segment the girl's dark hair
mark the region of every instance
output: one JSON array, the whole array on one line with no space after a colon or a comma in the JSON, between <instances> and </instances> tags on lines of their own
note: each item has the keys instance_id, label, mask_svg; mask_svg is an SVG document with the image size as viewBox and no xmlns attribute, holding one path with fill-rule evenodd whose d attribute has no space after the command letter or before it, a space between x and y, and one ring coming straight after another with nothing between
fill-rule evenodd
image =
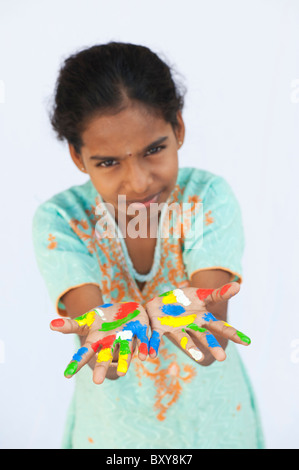
<instances>
[{"instance_id":1,"label":"girl's dark hair","mask_svg":"<svg viewBox=\"0 0 299 470\"><path fill-rule=\"evenodd\" d=\"M102 114L115 114L127 107L129 100L140 102L172 125L174 131L177 125L177 112L183 109L185 89L181 84L181 92L172 77L172 68L147 47L128 43L111 42L101 45L96 45L78 52L67 58L60 69L55 89L53 109L49 112L51 124L59 140L66 140L75 147L76 152L80 154L83 143L81 136L91 119Z\"/></svg>"}]
</instances>

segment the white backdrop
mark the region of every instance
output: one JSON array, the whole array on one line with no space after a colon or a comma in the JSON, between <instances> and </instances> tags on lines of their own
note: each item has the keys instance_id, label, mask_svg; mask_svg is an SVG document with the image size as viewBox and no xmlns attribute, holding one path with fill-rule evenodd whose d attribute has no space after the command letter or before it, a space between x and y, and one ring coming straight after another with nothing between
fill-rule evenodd
<instances>
[{"instance_id":1,"label":"white backdrop","mask_svg":"<svg viewBox=\"0 0 299 470\"><path fill-rule=\"evenodd\" d=\"M48 324L56 315L35 262L31 238L32 217L37 205L58 192L87 180L73 165L66 146L57 142L50 128L47 113L49 99L53 92L59 66L63 59L76 50L95 44L116 40L147 45L176 67L188 91L183 115L186 123L186 141L180 152L180 165L202 168L224 176L231 185L241 205L246 235L246 250L244 258L244 281L240 293L230 302L229 321L252 338L252 346L240 350L257 394L268 448L299 448L298 426L299 342L298 296L299 238L298 208L299 40L299 3L295 0L153 0L149 1L131 0L84 0L5 1L0 0L0 79L1 187L1 288L0 359L0 448L59 448L67 409L73 390L73 382L64 378L63 371L73 352L73 338L50 332Z\"/></svg>"}]
</instances>

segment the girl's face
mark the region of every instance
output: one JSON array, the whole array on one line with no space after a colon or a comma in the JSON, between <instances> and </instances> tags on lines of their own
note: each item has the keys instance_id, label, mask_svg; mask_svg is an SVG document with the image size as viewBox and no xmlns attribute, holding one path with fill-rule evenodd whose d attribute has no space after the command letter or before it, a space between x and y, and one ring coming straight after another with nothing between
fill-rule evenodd
<instances>
[{"instance_id":1,"label":"girl's face","mask_svg":"<svg viewBox=\"0 0 299 470\"><path fill-rule=\"evenodd\" d=\"M142 202L152 196L158 194L158 198L154 202L160 203L165 202L175 186L178 172L178 156L177 152L183 141L185 128L180 111L178 115L179 125L175 132L169 123L149 112L147 108L137 103L130 103L128 107L117 114L105 115L93 119L82 135L83 143L81 155L76 153L73 146L69 144L70 153L74 162L81 171L88 173L94 186L105 202L114 206L116 220L118 220L119 211L127 213L128 206L134 202ZM126 204L121 207L118 203L118 195L125 196ZM149 215L150 210L148 206L145 213ZM128 219L136 215L127 215Z\"/></svg>"}]
</instances>

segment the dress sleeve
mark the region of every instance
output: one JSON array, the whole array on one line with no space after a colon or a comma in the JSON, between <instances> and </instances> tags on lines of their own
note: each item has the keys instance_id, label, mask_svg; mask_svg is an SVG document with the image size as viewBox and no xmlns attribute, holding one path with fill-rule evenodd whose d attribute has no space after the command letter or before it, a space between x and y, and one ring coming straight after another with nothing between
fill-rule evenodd
<instances>
[{"instance_id":1,"label":"dress sleeve","mask_svg":"<svg viewBox=\"0 0 299 470\"><path fill-rule=\"evenodd\" d=\"M196 235L192 237L192 243L187 244L189 248L183 251L183 259L189 280L196 271L210 269L222 269L231 273L231 281L236 281L242 284L242 258L244 250L244 232L240 207L238 202L230 186L225 179L219 176L212 181L206 191L205 195L201 198L202 208L201 214L202 220L202 230ZM201 195L200 189L197 194Z\"/></svg>"},{"instance_id":2,"label":"dress sleeve","mask_svg":"<svg viewBox=\"0 0 299 470\"><path fill-rule=\"evenodd\" d=\"M84 243L76 234L72 229L68 222L53 205L45 203L38 207L34 215L32 223L32 237L34 250L37 263L40 272L46 284L50 298L54 304L58 314L63 316L67 315L66 309L60 299L65 293L73 288L86 284L94 284L100 287L101 283L101 275L97 259L93 257Z\"/></svg>"}]
</instances>

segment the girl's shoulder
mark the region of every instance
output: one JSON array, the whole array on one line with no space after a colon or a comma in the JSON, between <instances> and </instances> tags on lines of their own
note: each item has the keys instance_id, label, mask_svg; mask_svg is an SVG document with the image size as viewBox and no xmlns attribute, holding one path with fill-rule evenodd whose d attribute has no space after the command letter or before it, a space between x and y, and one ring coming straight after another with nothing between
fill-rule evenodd
<instances>
[{"instance_id":1,"label":"girl's shoulder","mask_svg":"<svg viewBox=\"0 0 299 470\"><path fill-rule=\"evenodd\" d=\"M36 209L34 215L34 219L39 217L42 214L49 214L57 213L67 218L76 217L92 207L96 202L97 192L89 179L88 181L80 185L75 185L68 188L55 194L40 204Z\"/></svg>"},{"instance_id":2,"label":"girl's shoulder","mask_svg":"<svg viewBox=\"0 0 299 470\"><path fill-rule=\"evenodd\" d=\"M181 192L183 199L187 199L191 196L196 195L203 199L209 195L227 195L232 193L231 187L224 177L206 170L194 167L181 167L178 172L177 185Z\"/></svg>"}]
</instances>

